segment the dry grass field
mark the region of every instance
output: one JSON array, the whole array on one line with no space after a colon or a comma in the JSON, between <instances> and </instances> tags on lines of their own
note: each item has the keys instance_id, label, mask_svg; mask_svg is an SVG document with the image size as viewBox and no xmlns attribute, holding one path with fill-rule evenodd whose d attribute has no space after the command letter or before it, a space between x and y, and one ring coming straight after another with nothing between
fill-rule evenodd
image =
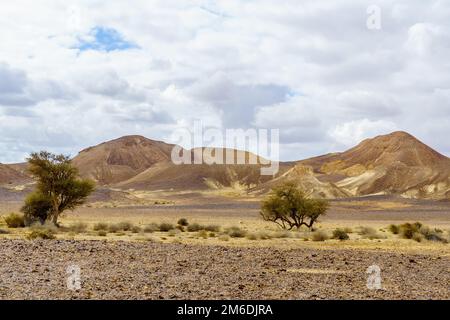
<instances>
[{"instance_id":1,"label":"dry grass field","mask_svg":"<svg viewBox=\"0 0 450 320\"><path fill-rule=\"evenodd\" d=\"M2 218L0 224L3 262L0 273L4 285L0 285L0 298L96 298L129 299L140 298L165 299L201 298L346 299L429 299L449 298L450 244L438 241L405 239L389 231L389 225L418 221L432 229L438 229L446 239L450 239L450 216L447 202L378 198L332 201L330 211L318 223L314 232L304 229L285 232L272 223L263 221L259 214L260 198L249 196L234 197L219 195L215 192L189 193L136 192L131 190L125 198L109 201L95 201L65 215L61 220L62 228L57 231L54 240L26 240L33 228L8 228ZM81 265L85 278L82 289L75 293L64 288L64 266L68 261ZM366 288L367 268L374 264L380 266L383 279L383 290L370 290ZM4 202L0 209L1 215L19 211L21 202ZM345 240L331 239L336 228L345 230L350 239ZM190 224L186 227L177 227L177 222L184 217ZM39 284L39 279L56 287L54 291ZM305 284L301 291L293 290L300 283ZM235 279L233 284L226 284L227 277ZM420 280L413 273L425 274ZM19 291L14 290L18 284L23 285ZM33 273L44 268L42 273Z\"/></svg>"}]
</instances>

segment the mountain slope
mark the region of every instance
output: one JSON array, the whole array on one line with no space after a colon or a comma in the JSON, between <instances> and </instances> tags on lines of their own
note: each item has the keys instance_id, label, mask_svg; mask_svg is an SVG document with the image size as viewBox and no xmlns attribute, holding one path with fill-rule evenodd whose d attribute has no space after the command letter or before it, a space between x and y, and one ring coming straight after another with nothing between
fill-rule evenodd
<instances>
[{"instance_id":1,"label":"mountain slope","mask_svg":"<svg viewBox=\"0 0 450 320\"><path fill-rule=\"evenodd\" d=\"M365 140L355 147L341 153L336 153L300 161L301 165L311 166L319 180L333 182L338 187L355 196L374 194L399 194L407 197L426 198L435 198L448 197L450 193L450 159L430 148L406 132L396 132L389 134Z\"/></svg>"},{"instance_id":2,"label":"mountain slope","mask_svg":"<svg viewBox=\"0 0 450 320\"><path fill-rule=\"evenodd\" d=\"M15 184L20 184L25 183L30 181L30 178L26 175L16 170L11 166L10 165L0 164L0 185Z\"/></svg>"},{"instance_id":3,"label":"mountain slope","mask_svg":"<svg viewBox=\"0 0 450 320\"><path fill-rule=\"evenodd\" d=\"M217 148L223 153L223 163L225 163L226 155L227 151L231 151L234 155L235 159L242 158L243 164L194 164L196 163L176 165L170 162L160 163L125 181L118 183L117 186L123 188L158 190L166 190L170 189L181 190L193 190L231 188L248 190L262 183L272 179L272 176L262 176L260 173L261 166L259 163L262 159L251 153L237 150ZM211 148L191 149L191 159L197 158L196 150L203 153L204 157L204 161L211 158L214 153ZM258 162L254 164L250 160L252 157Z\"/></svg>"},{"instance_id":4,"label":"mountain slope","mask_svg":"<svg viewBox=\"0 0 450 320\"><path fill-rule=\"evenodd\" d=\"M129 179L158 163L166 162L170 161L171 152L173 145L158 141L151 140L141 136L126 136L114 140L99 144L99 145L82 150L73 160L74 165L78 167L82 176L91 178L95 180L100 184L112 184Z\"/></svg>"}]
</instances>

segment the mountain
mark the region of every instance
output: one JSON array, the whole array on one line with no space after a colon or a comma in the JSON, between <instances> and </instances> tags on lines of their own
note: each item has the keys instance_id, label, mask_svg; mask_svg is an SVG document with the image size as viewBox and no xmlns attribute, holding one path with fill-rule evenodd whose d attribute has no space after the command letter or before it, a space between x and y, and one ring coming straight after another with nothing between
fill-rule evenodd
<instances>
[{"instance_id":1,"label":"mountain","mask_svg":"<svg viewBox=\"0 0 450 320\"><path fill-rule=\"evenodd\" d=\"M0 185L15 185L29 182L30 178L25 174L17 170L16 171L12 165L10 165L0 164Z\"/></svg>"},{"instance_id":2,"label":"mountain","mask_svg":"<svg viewBox=\"0 0 450 320\"><path fill-rule=\"evenodd\" d=\"M422 198L435 198L450 197L450 159L427 146L408 133L399 131L386 135L378 136L374 138L365 140L355 147L341 153L334 153L297 162L302 165L311 167L317 179L323 182L333 183L342 190L354 196L377 194L395 194L407 197Z\"/></svg>"},{"instance_id":3,"label":"mountain","mask_svg":"<svg viewBox=\"0 0 450 320\"><path fill-rule=\"evenodd\" d=\"M135 176L158 163L162 163L169 162L172 149L174 145L152 140L141 136L134 135L130 136L126 136L110 141L82 150L73 160L73 164L79 168L80 174L84 177L92 178L100 184L107 185L117 183L131 178Z\"/></svg>"},{"instance_id":4,"label":"mountain","mask_svg":"<svg viewBox=\"0 0 450 320\"><path fill-rule=\"evenodd\" d=\"M272 176L264 176L260 174L261 162L265 160L249 152L223 148L198 148L190 151L191 154L192 164L186 164L176 165L170 162L160 163L150 168L130 179L117 184L118 187L136 189L166 190L170 189L179 190L194 190L211 189L232 188L242 190L249 190L259 185L272 179ZM232 153L235 159L241 158L243 160L241 164L205 164L208 160L215 156L215 151L222 153L222 163L225 163L227 151ZM195 164L193 160L197 158L196 152L203 154L203 164ZM254 159L253 163L250 159Z\"/></svg>"}]
</instances>

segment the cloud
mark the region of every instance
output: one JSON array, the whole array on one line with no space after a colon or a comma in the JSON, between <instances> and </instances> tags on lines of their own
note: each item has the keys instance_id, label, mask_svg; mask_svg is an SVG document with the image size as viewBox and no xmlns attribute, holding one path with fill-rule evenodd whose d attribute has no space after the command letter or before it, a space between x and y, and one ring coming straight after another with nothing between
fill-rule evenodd
<instances>
[{"instance_id":1,"label":"cloud","mask_svg":"<svg viewBox=\"0 0 450 320\"><path fill-rule=\"evenodd\" d=\"M449 110L450 70L448 59L450 52L450 3L440 0L380 0L376 3L381 9L381 30L368 30L366 24L368 3L354 0L319 1L315 0L275 2L271 0L192 1L188 3L152 0L148 1L110 2L75 0L69 6L48 0L44 6L28 1L26 6L11 2L1 2L2 22L0 61L0 162L21 161L26 153L44 148L73 154L85 147L126 134L140 134L156 139L170 139L175 129L190 126L198 118L207 126L223 128L280 128L282 159L293 160L350 147L362 138L399 129L408 131L440 151L450 155L448 114Z\"/></svg>"}]
</instances>

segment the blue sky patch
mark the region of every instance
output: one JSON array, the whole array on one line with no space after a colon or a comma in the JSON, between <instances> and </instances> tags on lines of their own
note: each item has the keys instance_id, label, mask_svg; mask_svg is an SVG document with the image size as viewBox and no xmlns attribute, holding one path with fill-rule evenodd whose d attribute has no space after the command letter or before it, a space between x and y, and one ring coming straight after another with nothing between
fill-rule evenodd
<instances>
[{"instance_id":1,"label":"blue sky patch","mask_svg":"<svg viewBox=\"0 0 450 320\"><path fill-rule=\"evenodd\" d=\"M89 39L80 39L80 43L75 47L81 51L93 50L100 51L104 51L108 52L118 50L126 50L135 48L139 48L135 43L125 40L121 34L116 30L112 28L98 26L91 29L89 33Z\"/></svg>"}]
</instances>

